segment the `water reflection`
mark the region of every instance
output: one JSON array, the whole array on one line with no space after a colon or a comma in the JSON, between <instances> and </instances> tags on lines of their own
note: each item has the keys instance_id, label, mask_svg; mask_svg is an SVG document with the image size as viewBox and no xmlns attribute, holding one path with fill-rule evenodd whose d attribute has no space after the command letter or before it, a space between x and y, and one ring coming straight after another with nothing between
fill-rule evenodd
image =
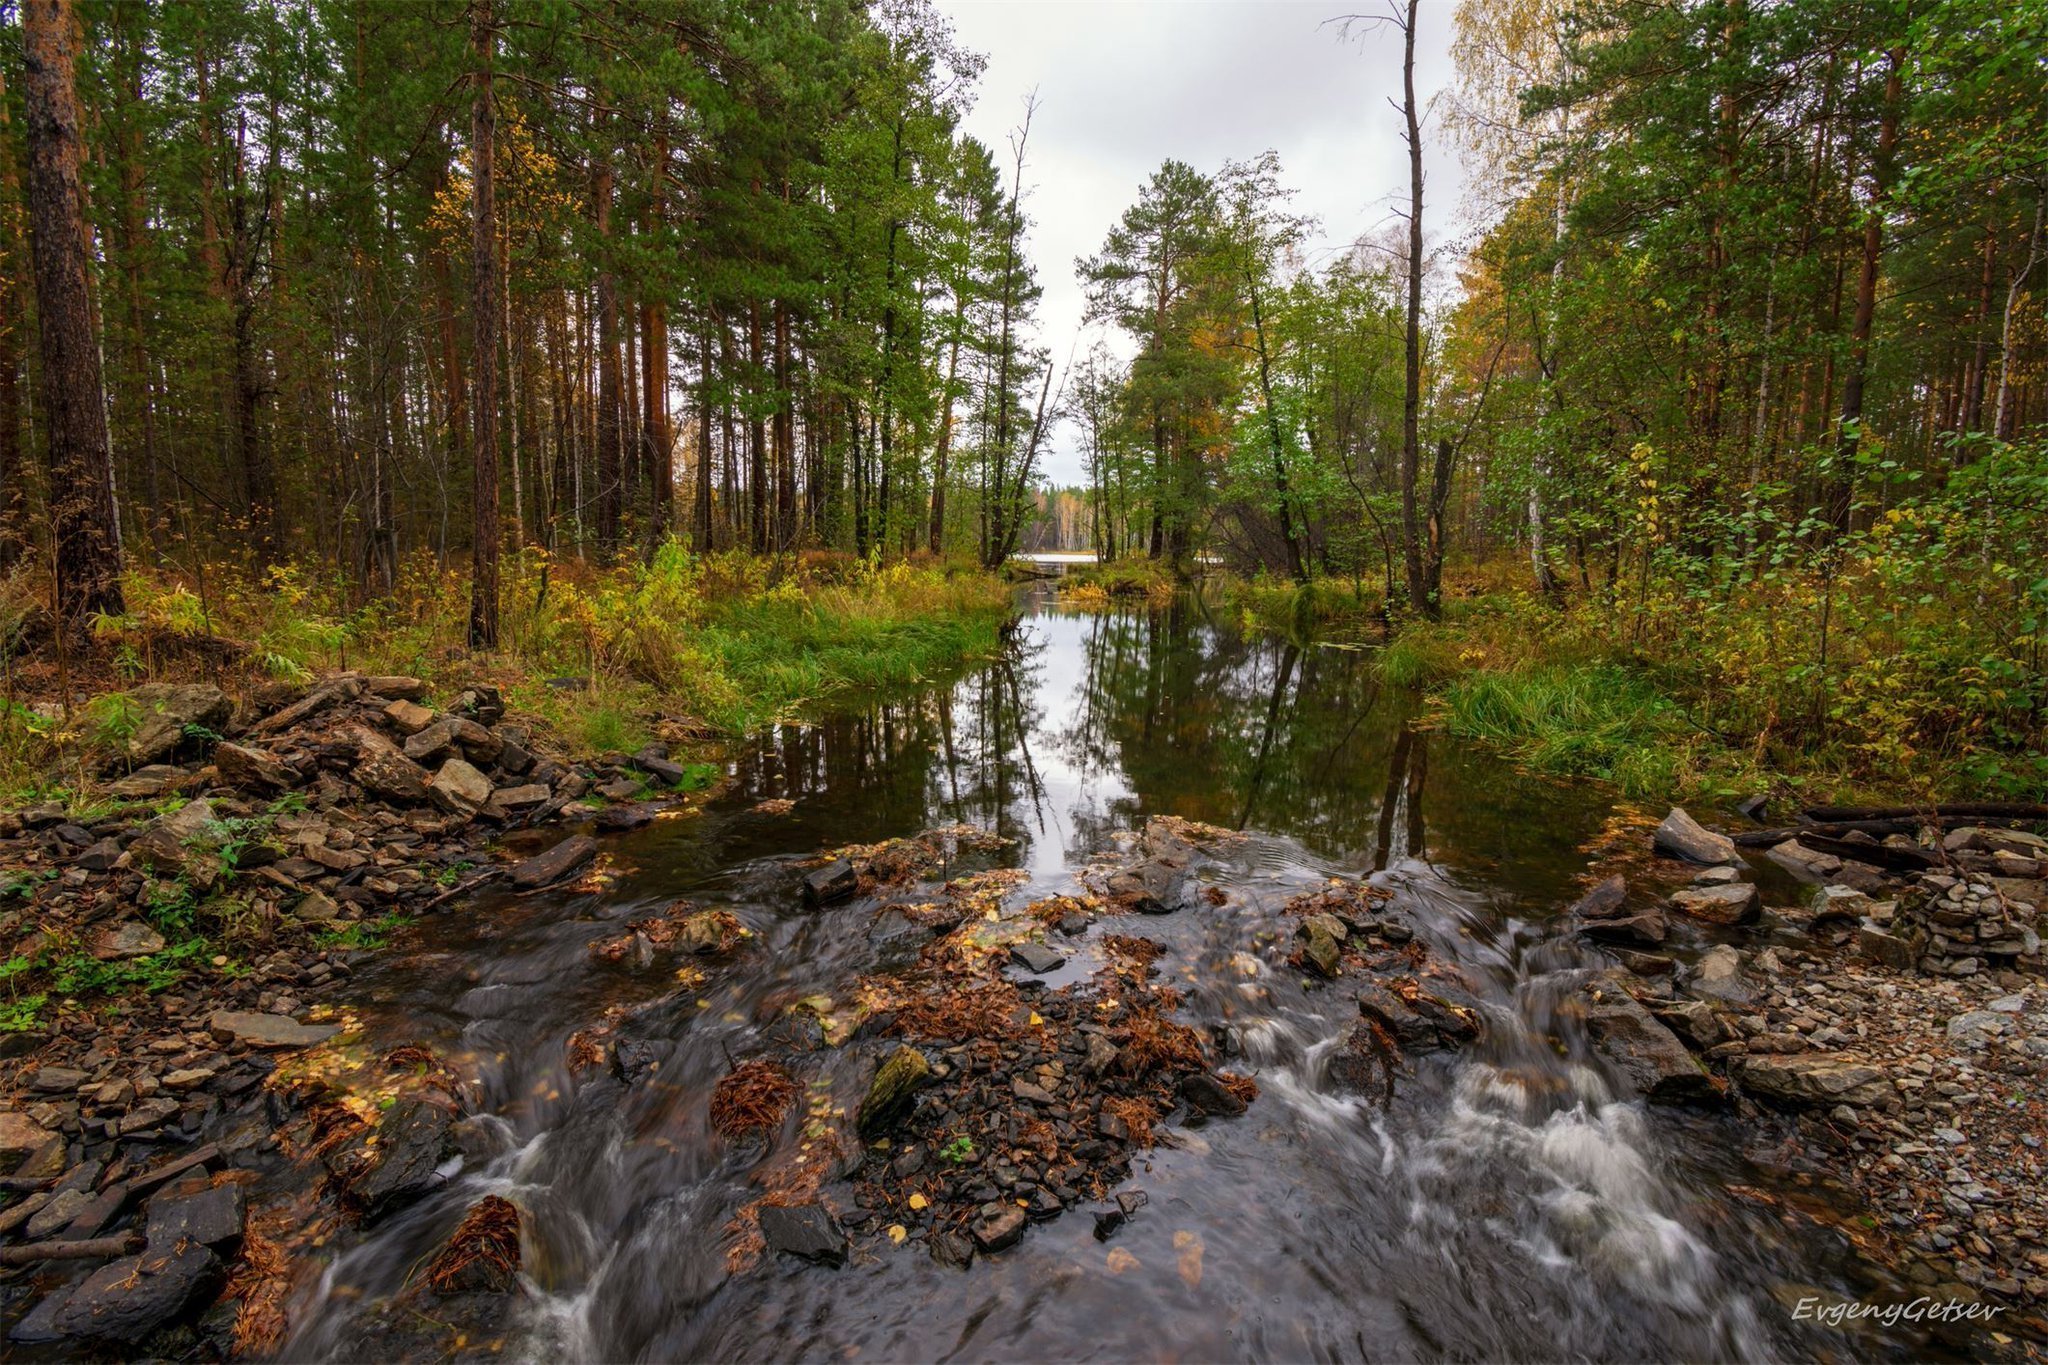
<instances>
[{"instance_id":1,"label":"water reflection","mask_svg":"<svg viewBox=\"0 0 2048 1365\"><path fill-rule=\"evenodd\" d=\"M780 726L739 757L736 774L743 799L794 798L810 821L838 825L857 813L870 840L907 833L937 818L983 824L1020 841L1020 862L1036 875L1055 875L1120 831L1159 813L1285 836L1334 867L1377 870L1420 858L1481 879L1512 862L1519 894L1533 902L1563 894L1579 864L1577 849L1604 809L1599 794L1529 779L1478 753L1433 747L1413 694L1382 685L1366 653L1246 636L1185 602L1158 612L1041 613L1020 623L1011 650L946 688L868 703L818 726Z\"/></svg>"}]
</instances>

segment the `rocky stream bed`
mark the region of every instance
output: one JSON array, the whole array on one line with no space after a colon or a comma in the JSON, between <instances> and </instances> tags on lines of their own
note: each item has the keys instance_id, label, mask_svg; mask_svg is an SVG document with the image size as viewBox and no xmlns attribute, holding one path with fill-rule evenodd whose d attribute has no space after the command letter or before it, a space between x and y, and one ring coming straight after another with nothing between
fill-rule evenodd
<instances>
[{"instance_id":1,"label":"rocky stream bed","mask_svg":"<svg viewBox=\"0 0 2048 1365\"><path fill-rule=\"evenodd\" d=\"M2048 1005L2039 932L2048 841L2014 821L1898 816L1881 836L1822 821L1729 837L1676 810L1660 824L1618 813L1586 848L1578 898L1511 950L1452 904L1421 861L1332 868L1262 836L1161 813L1104 824L1063 871L1022 863L1001 820L804 848L799 800L737 785L720 798L749 830L791 821L786 850L712 877L717 894L603 909L612 882L631 884L650 821L698 809L666 749L578 762L547 754L481 685L430 704L416 680L344 675L255 707L202 687L158 690L91 818L47 806L0 816L0 858L24 880L4 922L19 961L159 964L180 940L163 906L225 896L264 929L259 957L190 959L181 978L95 1005L49 1000L41 1028L7 1035L0 1070L0 1294L17 1355L387 1359L500 1354L656 1358L777 1354L793 1343L765 1326L770 1302L840 1321L850 1310L823 1276L897 1286L904 1256L968 1277L919 1290L965 1297L989 1263L1056 1255L1107 1285L1165 1262L1192 1303L1223 1273L1257 1285L1256 1246L1332 1237L1332 1217L1375 1231L1352 1260L1408 1254L1467 1302L1448 1322L1375 1327L1394 1354L1499 1358L1519 1310L1476 1278L1526 1252L1579 1268L1595 1295L1551 1326L1560 1353L1616 1356L1662 1348L1729 1357L1899 1351L2033 1357L2048 1340L2048 1184L2042 1180ZM1713 1220L1788 1239L1767 1287L1738 1309L1696 1301L1692 1215L1647 1191L1645 1117L1739 1151L1745 1176L1721 1176ZM1337 1181L1282 1234L1245 1221L1242 1248L1216 1231L1290 1203L1282 1189L1197 1216L1218 1161L1254 1188L1260 1143ZM1873 1336L1798 1326L1801 1299L1842 1300L1847 1281L1798 1261L1823 1244L1870 1296L1971 1306ZM504 941L553 904L581 906L533 967L478 975L434 940ZM459 999L463 1033L408 1028L367 928L411 935L411 990ZM1274 1323L1234 1308L1244 1354L1285 1354L1335 1343L1315 1308ZM592 1326L619 1274L669 1274L641 1317ZM897 1354L936 1349L914 1317L885 1315ZM1030 1354L1031 1327L968 1354ZM1410 1190L1380 1213L1375 1178ZM1105 1326L1108 1349L1144 1349Z\"/></svg>"}]
</instances>

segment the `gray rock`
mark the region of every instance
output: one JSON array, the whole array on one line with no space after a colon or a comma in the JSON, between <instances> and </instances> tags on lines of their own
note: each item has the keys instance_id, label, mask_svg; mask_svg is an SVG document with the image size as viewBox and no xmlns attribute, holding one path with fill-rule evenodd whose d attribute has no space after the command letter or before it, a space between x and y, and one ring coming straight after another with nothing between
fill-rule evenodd
<instances>
[{"instance_id":1,"label":"gray rock","mask_svg":"<svg viewBox=\"0 0 2048 1365\"><path fill-rule=\"evenodd\" d=\"M1066 963L1064 955L1042 943L1026 941L1011 945L1009 952L1011 960L1034 974L1045 974L1056 970Z\"/></svg>"},{"instance_id":2,"label":"gray rock","mask_svg":"<svg viewBox=\"0 0 2048 1365\"><path fill-rule=\"evenodd\" d=\"M1739 860L1735 845L1727 836L1706 830L1681 808L1674 808L1657 828L1653 837L1653 846L1657 851L1697 863L1735 863Z\"/></svg>"},{"instance_id":3,"label":"gray rock","mask_svg":"<svg viewBox=\"0 0 2048 1365\"><path fill-rule=\"evenodd\" d=\"M269 753L223 740L215 746L212 757L217 771L224 782L241 790L260 793L273 793L297 787L301 780L297 772Z\"/></svg>"},{"instance_id":4,"label":"gray rock","mask_svg":"<svg viewBox=\"0 0 2048 1365\"><path fill-rule=\"evenodd\" d=\"M408 699L396 699L384 708L383 714L392 727L402 735L409 737L419 734L435 722L436 714L432 709Z\"/></svg>"},{"instance_id":5,"label":"gray rock","mask_svg":"<svg viewBox=\"0 0 2048 1365\"><path fill-rule=\"evenodd\" d=\"M803 880L803 899L807 905L814 908L852 897L858 891L858 874L849 860L841 859L807 873Z\"/></svg>"},{"instance_id":6,"label":"gray rock","mask_svg":"<svg viewBox=\"0 0 2048 1365\"><path fill-rule=\"evenodd\" d=\"M121 1258L104 1266L71 1291L49 1322L58 1335L135 1346L203 1302L220 1283L223 1268L217 1255L205 1246L187 1245L180 1249L149 1249L140 1255Z\"/></svg>"},{"instance_id":7,"label":"gray rock","mask_svg":"<svg viewBox=\"0 0 2048 1365\"><path fill-rule=\"evenodd\" d=\"M759 1227L767 1247L772 1252L790 1255L811 1263L837 1267L845 1264L847 1253L846 1236L823 1205L812 1203L795 1206L764 1206L759 1211ZM1021 1220L1023 1210L1017 1210Z\"/></svg>"},{"instance_id":8,"label":"gray rock","mask_svg":"<svg viewBox=\"0 0 2048 1365\"><path fill-rule=\"evenodd\" d=\"M1756 918L1761 907L1757 889L1746 881L1729 884L1687 887L1673 893L1670 899L1671 907L1689 918L1718 925L1735 925L1750 922Z\"/></svg>"},{"instance_id":9,"label":"gray rock","mask_svg":"<svg viewBox=\"0 0 2048 1365\"><path fill-rule=\"evenodd\" d=\"M1856 939L1856 952L1858 956L1901 971L1912 971L1919 955L1918 949L1913 942L1866 917L1859 922Z\"/></svg>"},{"instance_id":10,"label":"gray rock","mask_svg":"<svg viewBox=\"0 0 2048 1365\"><path fill-rule=\"evenodd\" d=\"M163 935L139 920L126 920L96 932L91 939L91 953L95 959L103 961L125 960L150 955L162 950L166 944Z\"/></svg>"},{"instance_id":11,"label":"gray rock","mask_svg":"<svg viewBox=\"0 0 2048 1365\"><path fill-rule=\"evenodd\" d=\"M1245 1102L1226 1088L1217 1077L1205 1072L1196 1072L1184 1077L1179 1087L1181 1096L1191 1109L1207 1116L1232 1117L1243 1114L1247 1107Z\"/></svg>"},{"instance_id":12,"label":"gray rock","mask_svg":"<svg viewBox=\"0 0 2048 1365\"><path fill-rule=\"evenodd\" d=\"M373 795L399 804L412 805L423 803L430 798L430 776L425 769L396 751L381 751L369 755L362 760L352 774L357 783Z\"/></svg>"},{"instance_id":13,"label":"gray rock","mask_svg":"<svg viewBox=\"0 0 2048 1365\"><path fill-rule=\"evenodd\" d=\"M1641 1095L1654 1102L1682 1102L1718 1098L1719 1086L1668 1027L1624 990L1608 981L1591 985L1586 992L1585 1018L1589 1039Z\"/></svg>"},{"instance_id":14,"label":"gray rock","mask_svg":"<svg viewBox=\"0 0 2048 1365\"><path fill-rule=\"evenodd\" d=\"M977 1245L984 1254L1005 1250L1021 1240L1027 1221L1025 1210L1011 1203L990 1202L981 1206L970 1228L971 1233Z\"/></svg>"},{"instance_id":15,"label":"gray rock","mask_svg":"<svg viewBox=\"0 0 2048 1365\"><path fill-rule=\"evenodd\" d=\"M163 764L151 764L139 768L130 774L110 784L107 789L111 795L126 799L145 800L168 796L192 776L186 769Z\"/></svg>"},{"instance_id":16,"label":"gray rock","mask_svg":"<svg viewBox=\"0 0 2048 1365\"><path fill-rule=\"evenodd\" d=\"M302 1024L285 1015L218 1010L209 1015L208 1028L215 1039L222 1042L236 1042L254 1048L268 1050L313 1046L334 1036L340 1031L336 1026Z\"/></svg>"},{"instance_id":17,"label":"gray rock","mask_svg":"<svg viewBox=\"0 0 2048 1365\"><path fill-rule=\"evenodd\" d=\"M1738 1058L1733 1067L1737 1080L1752 1094L1787 1104L1829 1106L1840 1103L1863 1106L1876 1104L1897 1094L1895 1088L1879 1069L1861 1060L1838 1054L1798 1054L1781 1056L1755 1055Z\"/></svg>"},{"instance_id":18,"label":"gray rock","mask_svg":"<svg viewBox=\"0 0 2048 1365\"><path fill-rule=\"evenodd\" d=\"M384 1114L377 1125L372 1167L349 1182L349 1196L364 1212L365 1221L373 1221L431 1191L443 1182L439 1167L453 1149L453 1115L447 1108L430 1100L416 1097L401 1100Z\"/></svg>"},{"instance_id":19,"label":"gray rock","mask_svg":"<svg viewBox=\"0 0 2048 1365\"><path fill-rule=\"evenodd\" d=\"M1660 910L1650 909L1635 915L1618 918L1600 919L1579 923L1576 931L1582 936L1606 942L1656 946L1665 942L1669 933L1669 920Z\"/></svg>"},{"instance_id":20,"label":"gray rock","mask_svg":"<svg viewBox=\"0 0 2048 1365\"><path fill-rule=\"evenodd\" d=\"M149 684L130 689L125 695L141 716L123 748L127 763L136 767L158 763L192 742L191 735L202 730L217 733L226 725L232 713L232 702L221 689L210 684Z\"/></svg>"},{"instance_id":21,"label":"gray rock","mask_svg":"<svg viewBox=\"0 0 2048 1365\"><path fill-rule=\"evenodd\" d=\"M475 815L492 797L494 788L488 778L468 761L458 757L451 757L444 762L429 784L429 792L435 803L451 813L461 815Z\"/></svg>"},{"instance_id":22,"label":"gray rock","mask_svg":"<svg viewBox=\"0 0 2048 1365\"><path fill-rule=\"evenodd\" d=\"M1946 1035L1950 1041L1954 1041L1983 1036L2003 1036L2014 1029L2013 1020L2005 1013L1990 1011L1972 1011L1952 1018L1947 1024Z\"/></svg>"},{"instance_id":23,"label":"gray rock","mask_svg":"<svg viewBox=\"0 0 2048 1365\"><path fill-rule=\"evenodd\" d=\"M211 1247L224 1256L232 1256L243 1237L245 1208L243 1187L238 1184L226 1184L175 1197L161 1194L149 1203L146 1238L151 1249L168 1250L185 1243Z\"/></svg>"},{"instance_id":24,"label":"gray rock","mask_svg":"<svg viewBox=\"0 0 2048 1365\"><path fill-rule=\"evenodd\" d=\"M1756 998L1757 988L1744 972L1741 953L1726 945L1715 945L1702 954L1687 988L1696 997L1739 1004L1749 1003Z\"/></svg>"},{"instance_id":25,"label":"gray rock","mask_svg":"<svg viewBox=\"0 0 2048 1365\"><path fill-rule=\"evenodd\" d=\"M530 890L549 885L570 875L592 860L598 851L597 840L587 835L576 835L563 840L544 852L517 864L511 871L510 880L517 889Z\"/></svg>"},{"instance_id":26,"label":"gray rock","mask_svg":"<svg viewBox=\"0 0 2048 1365\"><path fill-rule=\"evenodd\" d=\"M13 1172L30 1156L44 1149L55 1135L25 1114L13 1109L0 1110L0 1171Z\"/></svg>"},{"instance_id":27,"label":"gray rock","mask_svg":"<svg viewBox=\"0 0 2048 1365\"><path fill-rule=\"evenodd\" d=\"M1839 857L1810 849L1793 838L1768 849L1765 856L1802 881L1813 883L1822 882L1839 872L1843 865Z\"/></svg>"}]
</instances>

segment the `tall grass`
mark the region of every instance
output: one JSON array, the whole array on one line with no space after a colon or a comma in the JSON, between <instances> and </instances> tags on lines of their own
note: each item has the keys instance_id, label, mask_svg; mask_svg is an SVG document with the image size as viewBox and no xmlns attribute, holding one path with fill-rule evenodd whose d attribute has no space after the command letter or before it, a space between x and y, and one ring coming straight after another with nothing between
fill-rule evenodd
<instances>
[{"instance_id":1,"label":"tall grass","mask_svg":"<svg viewBox=\"0 0 2048 1365\"><path fill-rule=\"evenodd\" d=\"M789 717L851 689L908 684L996 650L1013 591L994 576L936 563L881 565L829 554L763 558L740 555L696 556L671 541L649 560L602 568L529 549L507 557L502 570L500 648L485 654L467 649L468 577L425 556L409 561L392 591L365 598L357 585L298 566L281 567L254 583L217 566L194 576L138 568L127 575L127 614L100 620L87 681L102 690L145 681L203 677L245 690L268 680L301 682L334 667L416 675L445 690L482 680L502 686L513 703L583 749L632 749L655 734L655 716L686 716L724 734ZM19 707L0 718L0 786L26 791L86 735L83 718L67 732ZM11 674L29 697L57 681L23 664Z\"/></svg>"},{"instance_id":2,"label":"tall grass","mask_svg":"<svg viewBox=\"0 0 2048 1365\"><path fill-rule=\"evenodd\" d=\"M1630 795L1648 795L1676 789L1692 774L1697 736L1678 707L1639 675L1615 665L1538 666L1516 672L1474 672L1456 679L1442 695L1443 725L1452 733L1491 744L1533 769L1553 774L1595 777L1612 781Z\"/></svg>"}]
</instances>

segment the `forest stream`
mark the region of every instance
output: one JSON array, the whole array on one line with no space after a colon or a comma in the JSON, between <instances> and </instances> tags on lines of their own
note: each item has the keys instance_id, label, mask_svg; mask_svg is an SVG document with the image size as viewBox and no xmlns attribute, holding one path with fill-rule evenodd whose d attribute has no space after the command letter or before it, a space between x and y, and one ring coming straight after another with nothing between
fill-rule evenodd
<instances>
[{"instance_id":1,"label":"forest stream","mask_svg":"<svg viewBox=\"0 0 2048 1365\"><path fill-rule=\"evenodd\" d=\"M428 921L355 978L349 992L377 1047L417 1044L452 1059L475 1093L469 1158L435 1194L339 1244L327 1269L298 1291L280 1359L373 1360L413 1354L440 1324L390 1306L480 1196L501 1194L524 1211L523 1284L492 1330L434 1348L543 1360L819 1359L1761 1359L1926 1356L1949 1347L1904 1327L1832 1330L1792 1318L1795 1303L1904 1297L1836 1224L1854 1210L1787 1164L1753 1163L1727 1110L1645 1106L1593 1053L1558 1004L1600 960L1560 923L1612 805L1601 788L1540 780L1418 725L1416 697L1376 682L1367 652L1244 637L1191 602L1151 612L1066 613L1045 598L1022 617L1003 656L955 679L762 733L733 754L729 786L700 812L659 821L610 844L611 880L523 900L501 895ZM1141 923L1166 949L1159 971L1184 997L1176 1017L1221 1041L1260 1093L1240 1118L1174 1118L1120 1188L1147 1200L1105 1243L1083 1209L1033 1224L1018 1245L959 1269L868 1230L839 1269L771 1255L738 1274L727 1269L730 1228L765 1144L724 1142L708 1127L705 1096L736 1060L756 1053L780 1001L832 993L873 965L863 902L806 910L798 881L820 851L967 823L1013 840L985 859L1029 875L1009 901L1075 890L1075 872L1113 836L1164 814L1244 832L1200 872L1227 892ZM1368 878L1472 987L1487 1027L1471 1048L1404 1059L1388 1099L1332 1084L1332 1053L1358 1013L1350 993L1285 964L1272 949L1281 903L1334 877ZM606 961L591 948L677 898L736 915L752 937L733 967L677 989L673 966ZM640 1082L568 1068L570 1038L619 1004L660 1021ZM862 1084L850 1049L818 1049L800 1080L850 1106ZM1090 971L1107 918L1063 943L1054 986Z\"/></svg>"}]
</instances>

